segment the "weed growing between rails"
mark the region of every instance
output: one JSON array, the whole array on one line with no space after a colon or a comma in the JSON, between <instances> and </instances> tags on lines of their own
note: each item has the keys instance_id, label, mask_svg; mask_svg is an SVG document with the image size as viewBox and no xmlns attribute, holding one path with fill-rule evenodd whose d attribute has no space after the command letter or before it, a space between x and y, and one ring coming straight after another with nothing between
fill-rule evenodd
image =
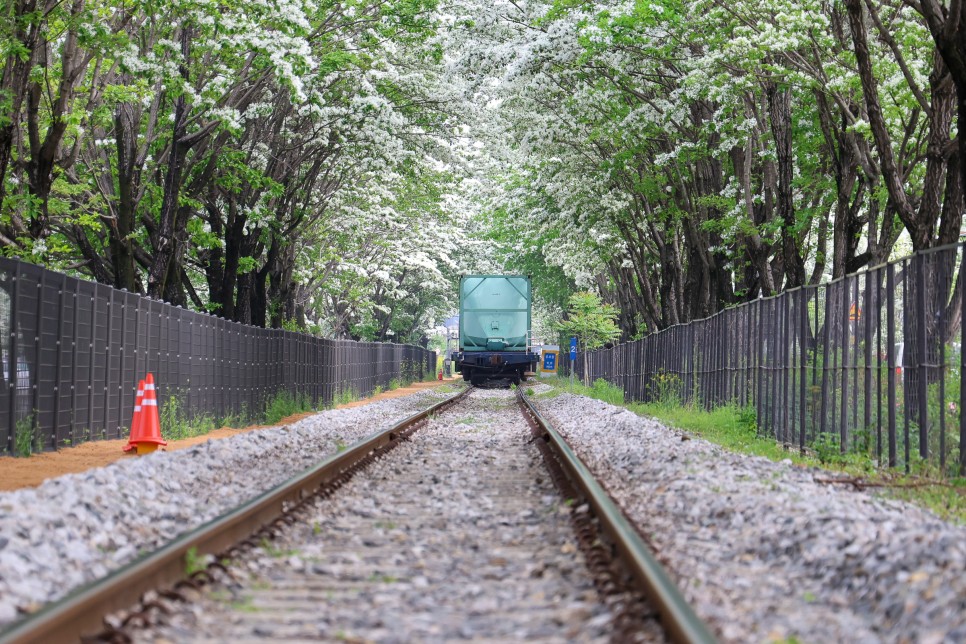
<instances>
[{"instance_id":1,"label":"weed growing between rails","mask_svg":"<svg viewBox=\"0 0 966 644\"><path fill-rule=\"evenodd\" d=\"M846 482L855 481L856 488L874 488L891 497L904 500L929 509L944 519L966 524L966 478L942 478L937 467L919 460L914 462L909 474L900 471L877 469L873 455L867 444L843 455L839 453L838 438L832 435L810 446L810 452L803 455L797 449L789 450L772 438L758 434L754 407L724 405L708 411L696 403L674 404L673 396L650 403L624 403L624 392L619 388L599 378L591 388L575 382L572 386L568 378L549 378L540 380L554 387L553 391L535 395L535 400L548 399L567 392L593 398L628 409L638 415L652 417L670 426L685 430L737 453L760 456L776 461L791 460L794 464L847 474Z\"/></svg>"}]
</instances>

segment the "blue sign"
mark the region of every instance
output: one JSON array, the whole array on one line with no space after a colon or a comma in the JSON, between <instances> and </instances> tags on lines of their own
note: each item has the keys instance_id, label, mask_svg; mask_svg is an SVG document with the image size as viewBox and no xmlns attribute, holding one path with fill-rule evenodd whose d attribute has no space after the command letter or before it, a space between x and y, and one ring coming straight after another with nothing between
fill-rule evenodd
<instances>
[{"instance_id":1,"label":"blue sign","mask_svg":"<svg viewBox=\"0 0 966 644\"><path fill-rule=\"evenodd\" d=\"M576 360L577 354L577 337L571 337L570 344L570 357L571 361Z\"/></svg>"},{"instance_id":2,"label":"blue sign","mask_svg":"<svg viewBox=\"0 0 966 644\"><path fill-rule=\"evenodd\" d=\"M547 352L543 354L544 361L543 366L543 370L551 372L556 370L555 360L556 360L556 352Z\"/></svg>"}]
</instances>

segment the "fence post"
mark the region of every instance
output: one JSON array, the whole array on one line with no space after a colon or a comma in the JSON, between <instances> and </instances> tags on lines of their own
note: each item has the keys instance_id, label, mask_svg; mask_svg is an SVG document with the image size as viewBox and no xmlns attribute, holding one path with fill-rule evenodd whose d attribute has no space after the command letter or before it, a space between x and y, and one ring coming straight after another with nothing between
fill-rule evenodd
<instances>
[{"instance_id":1,"label":"fence post","mask_svg":"<svg viewBox=\"0 0 966 644\"><path fill-rule=\"evenodd\" d=\"M75 280L74 291L72 294L72 303L73 317L72 322L73 336L71 340L71 382L70 386L71 396L70 425L68 434L71 446L76 446L76 438L75 433L77 421L76 411L77 407L77 380L76 375L77 371L78 353L77 341L78 333L79 315L78 296L80 292L80 280Z\"/></svg>"},{"instance_id":2,"label":"fence post","mask_svg":"<svg viewBox=\"0 0 966 644\"><path fill-rule=\"evenodd\" d=\"M111 365L112 353L111 348L113 332L114 289L109 287L109 291L107 299L107 328L105 342L106 355L105 364L105 382L103 392L104 399L103 408L103 436L108 436L111 419L110 398L111 382Z\"/></svg>"},{"instance_id":3,"label":"fence post","mask_svg":"<svg viewBox=\"0 0 966 644\"><path fill-rule=\"evenodd\" d=\"M834 293L832 286L825 286L824 308L825 312L823 327L823 361L821 373L822 382L821 387L820 421L819 426L822 435L827 434L828 411L829 367L831 331L831 327L833 318L832 305L829 300Z\"/></svg>"},{"instance_id":4,"label":"fence post","mask_svg":"<svg viewBox=\"0 0 966 644\"><path fill-rule=\"evenodd\" d=\"M47 271L42 270L38 278L36 292L36 313L34 342L35 346L34 350L35 362L33 372L31 376L31 396L32 400L31 411L32 416L31 420L36 431L40 430L39 416L40 412L40 385L42 356L41 351L41 338L43 322L43 297Z\"/></svg>"},{"instance_id":5,"label":"fence post","mask_svg":"<svg viewBox=\"0 0 966 644\"><path fill-rule=\"evenodd\" d=\"M809 335L808 306L808 290L804 285L800 291L799 306L800 334L799 395L799 444L800 452L804 454L806 441L806 430L807 370Z\"/></svg>"},{"instance_id":6,"label":"fence post","mask_svg":"<svg viewBox=\"0 0 966 644\"><path fill-rule=\"evenodd\" d=\"M840 453L845 454L848 449L848 409L846 404L849 394L849 362L850 358L849 345L850 317L850 276L844 276L842 283L842 319L843 323L842 332L842 363L840 419Z\"/></svg>"},{"instance_id":7,"label":"fence post","mask_svg":"<svg viewBox=\"0 0 966 644\"><path fill-rule=\"evenodd\" d=\"M865 349L864 356L865 363L864 380L865 397L864 402L864 428L867 433L871 427L872 381L872 327L871 323L873 271L866 271L866 277L864 297L865 313L858 316L864 321L864 345ZM874 281L878 283L877 275ZM877 300L876 307L880 306Z\"/></svg>"},{"instance_id":8,"label":"fence post","mask_svg":"<svg viewBox=\"0 0 966 644\"><path fill-rule=\"evenodd\" d=\"M62 381L62 359L64 331L64 305L65 293L68 277L62 274L58 290L58 312L56 349L54 383L53 443L54 449L58 448L60 420Z\"/></svg>"},{"instance_id":9,"label":"fence post","mask_svg":"<svg viewBox=\"0 0 966 644\"><path fill-rule=\"evenodd\" d=\"M886 290L887 308L886 321L887 319L888 391L888 461L890 467L897 467L897 430L896 407L896 389L895 320L895 273L893 264L888 264L886 269L887 279Z\"/></svg>"},{"instance_id":10,"label":"fence post","mask_svg":"<svg viewBox=\"0 0 966 644\"><path fill-rule=\"evenodd\" d=\"M961 296L960 345L960 388L959 421L960 436L959 447L959 476L966 476L966 412L966 380L963 376L966 372L966 286ZM966 244L962 244L960 271L961 275L966 272Z\"/></svg>"},{"instance_id":11,"label":"fence post","mask_svg":"<svg viewBox=\"0 0 966 644\"><path fill-rule=\"evenodd\" d=\"M792 399L789 392L794 393L794 381L795 371L792 365L792 332L793 328L792 321L792 296L788 293L782 293L782 331L780 335L782 342L782 394L781 398L782 420L782 443L791 444L793 439L793 433L792 429L793 417Z\"/></svg>"},{"instance_id":12,"label":"fence post","mask_svg":"<svg viewBox=\"0 0 966 644\"><path fill-rule=\"evenodd\" d=\"M17 349L19 294L19 286L22 274L20 262L16 262L16 268L12 281L11 290L10 329L8 362L9 390L10 394L9 399L10 403L9 414L9 430L7 440L7 449L10 454L14 451L16 423L16 412L18 405L18 390L17 386L19 378L18 370Z\"/></svg>"},{"instance_id":13,"label":"fence post","mask_svg":"<svg viewBox=\"0 0 966 644\"><path fill-rule=\"evenodd\" d=\"M918 379L917 387L919 428L919 448L920 456L925 460L928 456L928 375L929 371L928 366L929 359L927 343L926 324L926 311L925 292L926 284L924 267L926 256L920 255L913 259L917 266L916 275L916 339L918 359L917 371ZM910 410L906 410L907 416Z\"/></svg>"}]
</instances>

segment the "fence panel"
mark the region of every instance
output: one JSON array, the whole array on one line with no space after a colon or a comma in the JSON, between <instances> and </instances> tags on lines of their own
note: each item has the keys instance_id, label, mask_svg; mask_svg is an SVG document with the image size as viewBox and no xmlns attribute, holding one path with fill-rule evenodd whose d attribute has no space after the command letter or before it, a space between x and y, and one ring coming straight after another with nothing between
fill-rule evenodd
<instances>
[{"instance_id":1,"label":"fence panel","mask_svg":"<svg viewBox=\"0 0 966 644\"><path fill-rule=\"evenodd\" d=\"M132 293L78 279L15 260L0 259L0 454L22 452L25 440L31 448L53 449L95 438L120 438L128 434L137 380L151 371L155 376L161 406L175 397L189 419L206 416L219 420L233 415L258 416L273 397L285 391L292 396L308 396L317 407L330 407L340 393L351 391L354 396L369 396L377 386L387 387L392 380L421 379L434 372L436 353L419 347L325 339L281 330L257 328L190 311Z\"/></svg>"},{"instance_id":2,"label":"fence panel","mask_svg":"<svg viewBox=\"0 0 966 644\"><path fill-rule=\"evenodd\" d=\"M966 475L966 420L960 411L966 406L966 384L961 377L966 365L963 347L966 342L966 308L964 264L966 243L929 250L820 285L801 288L726 309L711 317L664 329L639 340L579 355L574 365L565 353L560 356L560 373L602 378L622 388L628 400L698 405L710 409L724 404L754 409L759 434L802 449L864 455L884 466L912 468L921 462Z\"/></svg>"}]
</instances>

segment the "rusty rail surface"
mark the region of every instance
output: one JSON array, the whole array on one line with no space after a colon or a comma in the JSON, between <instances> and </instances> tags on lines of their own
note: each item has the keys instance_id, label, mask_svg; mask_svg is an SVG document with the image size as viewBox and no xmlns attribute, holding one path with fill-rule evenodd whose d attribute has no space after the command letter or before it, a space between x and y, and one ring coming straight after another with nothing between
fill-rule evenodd
<instances>
[{"instance_id":1,"label":"rusty rail surface","mask_svg":"<svg viewBox=\"0 0 966 644\"><path fill-rule=\"evenodd\" d=\"M268 525L285 522L288 512L340 478L374 453L395 445L430 417L466 396L470 387L462 392L409 417L393 426L356 443L343 452L329 456L320 463L241 506L180 537L174 541L53 603L0 631L0 644L76 641L104 632L103 616L131 607L146 591L168 587L187 578L187 557L196 558L224 553Z\"/></svg>"},{"instance_id":2,"label":"rusty rail surface","mask_svg":"<svg viewBox=\"0 0 966 644\"><path fill-rule=\"evenodd\" d=\"M674 642L701 644L711 644L717 641L708 628L694 611L638 533L580 459L576 456L562 436L546 421L518 387L517 394L519 403L537 435L547 443L574 488L579 491L594 513L602 528L611 541L642 592L653 605L667 634Z\"/></svg>"}]
</instances>

